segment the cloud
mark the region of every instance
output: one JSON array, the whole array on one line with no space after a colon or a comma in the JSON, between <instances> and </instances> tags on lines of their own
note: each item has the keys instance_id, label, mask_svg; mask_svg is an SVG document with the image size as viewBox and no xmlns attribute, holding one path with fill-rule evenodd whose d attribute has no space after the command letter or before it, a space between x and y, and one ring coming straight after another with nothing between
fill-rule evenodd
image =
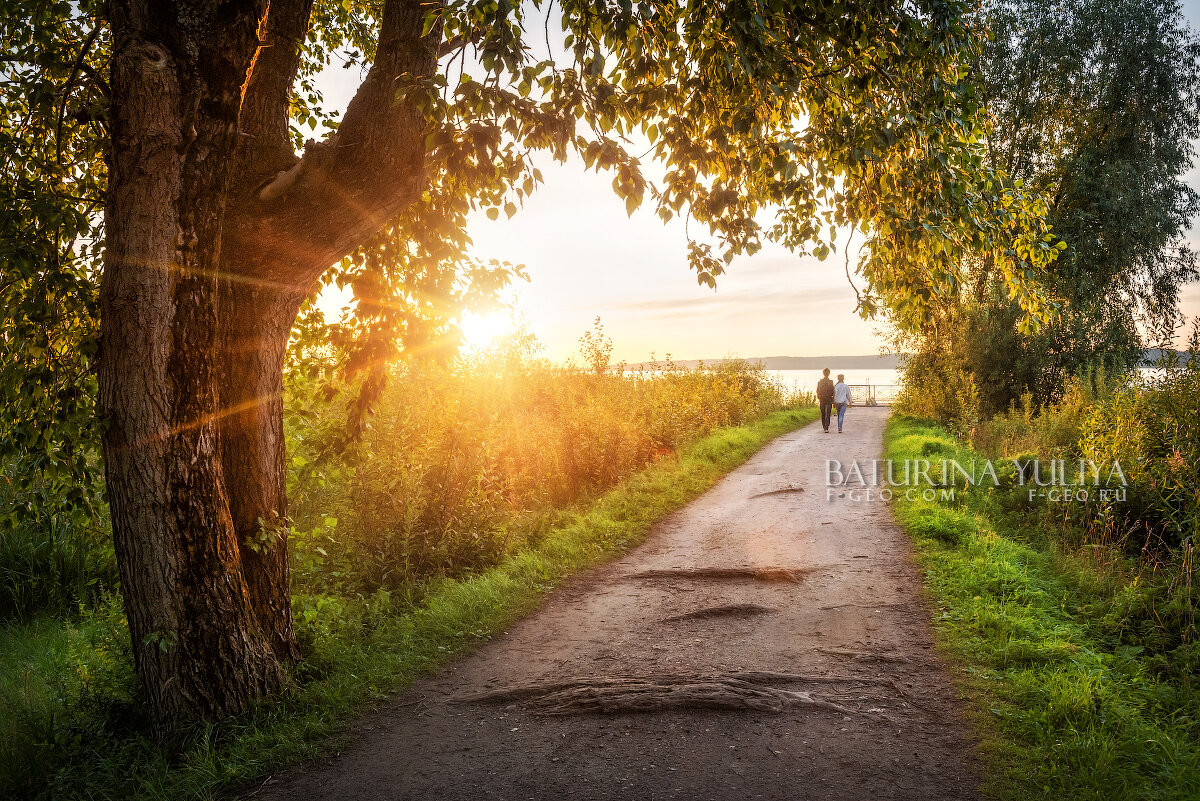
<instances>
[{"instance_id":1,"label":"cloud","mask_svg":"<svg viewBox=\"0 0 1200 801\"><path fill-rule=\"evenodd\" d=\"M818 287L780 292L756 292L748 290L724 293L710 292L703 295L614 302L599 305L589 304L577 308L597 308L634 315L651 314L656 316L679 317L720 314L730 317L752 316L759 317L784 312L800 312L821 307L843 307L848 313L856 304L853 292L847 284L839 287Z\"/></svg>"}]
</instances>

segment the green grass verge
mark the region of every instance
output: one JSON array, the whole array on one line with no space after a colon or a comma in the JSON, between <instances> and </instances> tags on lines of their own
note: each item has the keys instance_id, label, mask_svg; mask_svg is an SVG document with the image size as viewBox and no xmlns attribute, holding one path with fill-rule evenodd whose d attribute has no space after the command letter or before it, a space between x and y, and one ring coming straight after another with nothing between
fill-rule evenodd
<instances>
[{"instance_id":1,"label":"green grass verge","mask_svg":"<svg viewBox=\"0 0 1200 801\"><path fill-rule=\"evenodd\" d=\"M980 750L986 774L985 792L1001 799L1199 799L1200 793L1200 706L1186 679L1165 677L1147 648L1130 644L1131 621L1153 603L1153 590L1124 572L1096 570L1079 552L1069 553L1029 522L1028 505L1020 490L965 488L960 481L952 501L895 500L896 517L913 538L926 573L926 586L936 606L934 622L940 647L950 656L982 744ZM966 448L933 423L901 417L890 420L885 441L887 459L957 459L963 464L986 458Z\"/></svg>"},{"instance_id":2,"label":"green grass verge","mask_svg":"<svg viewBox=\"0 0 1200 801\"><path fill-rule=\"evenodd\" d=\"M294 690L243 718L200 728L174 754L136 733L135 687L119 607L114 601L70 624L48 619L0 630L0 794L12 797L171 799L213 798L231 790L244 789L274 770L330 751L352 718L429 672L482 643L537 607L547 591L575 572L603 562L641 542L655 522L695 498L777 436L815 420L815 408L776 412L753 424L719 430L633 476L586 507L570 512L532 549L518 553L496 567L466 579L445 581L434 589L419 608L403 613L391 612L376 599L329 603L327 624L310 644Z\"/></svg>"}]
</instances>

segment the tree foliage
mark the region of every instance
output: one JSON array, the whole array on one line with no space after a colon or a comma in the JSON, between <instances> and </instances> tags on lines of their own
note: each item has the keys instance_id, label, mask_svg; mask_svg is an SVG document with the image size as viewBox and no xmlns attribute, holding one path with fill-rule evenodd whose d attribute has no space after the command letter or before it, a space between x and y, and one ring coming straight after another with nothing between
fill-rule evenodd
<instances>
[{"instance_id":1,"label":"tree foliage","mask_svg":"<svg viewBox=\"0 0 1200 801\"><path fill-rule=\"evenodd\" d=\"M487 296L511 276L512 266L470 261L466 215L482 206L511 216L542 178L537 155L561 159L576 152L590 168L612 172L614 191L631 212L647 200L665 221L679 214L696 223L687 254L699 282L713 284L735 255L755 252L768 237L824 258L834 244L835 227L860 226L871 234L862 312L873 313L881 302L912 322L963 281L962 255L993 247L1015 294L1041 320L1048 309L1029 292L1048 257L1037 196L1027 197L983 160L981 96L965 72L982 39L964 20L965 3L866 3L448 3L439 11L448 44L440 72L405 87L430 116L428 189L415 208L324 276L323 281L353 288L359 312L334 333L352 373L422 349L445 351L461 304ZM102 256L109 34L102 4L9 0L3 20L4 66L5 233L6 388L27 393L10 436L37 429L55 448L91 425L86 359L95 353L97 260ZM374 56L383 2L316 2L290 104L290 137L299 149L312 131L337 131L338 112L325 107L317 75L339 63L347 70L368 66ZM653 183L643 174L648 160L664 166L662 180ZM66 370L63 351L83 361Z\"/></svg>"},{"instance_id":2,"label":"tree foliage","mask_svg":"<svg viewBox=\"0 0 1200 801\"><path fill-rule=\"evenodd\" d=\"M0 302L4 316L0 345L0 466L20 501L0 511L0 528L50 513L95 515L99 501L98 434L94 413L95 383L92 368L98 330L97 288L102 244L97 212L102 207L105 183L103 114L108 98L102 74L107 38L105 30L76 3L8 2L0 19L0 40L5 57L0 66Z\"/></svg>"},{"instance_id":3,"label":"tree foliage","mask_svg":"<svg viewBox=\"0 0 1200 801\"><path fill-rule=\"evenodd\" d=\"M824 260L835 247L839 230L860 228L869 234L860 309L865 317L885 307L906 328L919 324L967 278L962 266L968 253L989 253L1025 323L1036 328L1055 311L1037 278L1054 256L1043 197L1023 191L987 162L984 146L986 111L966 70L983 40L963 19L966 4L933 2L912 5L885 0L866 4L722 3L448 3L438 16L449 44L440 74L400 90L424 108L434 124L427 140L431 182L413 222L399 221L390 235L404 242L433 238L452 264L460 263L470 243L463 235L468 212L487 206L489 217L512 216L543 178L536 164L543 154L559 160L575 153L588 168L613 174L612 188L630 213L646 202L664 222L683 215L689 226L688 258L698 282L712 286L735 256L755 253L768 238ZM302 75L309 75L349 48L349 67L373 53L377 8L343 5L319 8ZM395 331L383 313L359 316L339 340L367 357L349 363L380 364L385 354L395 357ZM386 295L402 283L370 279L387 302L364 310L406 308L411 301ZM427 254L393 250L385 264L410 273ZM353 283L366 264L361 254L325 279ZM315 100L310 95L300 118L315 119ZM485 265L476 265L475 277L484 283Z\"/></svg>"},{"instance_id":4,"label":"tree foliage","mask_svg":"<svg viewBox=\"0 0 1200 801\"><path fill-rule=\"evenodd\" d=\"M1071 0L1050 5L1023 0L989 2L984 16L993 34L979 57L983 97L995 121L988 134L988 162L1049 199L1048 219L1067 246L1046 277L1050 292L1061 300L1061 313L1039 332L1017 331L1020 310L1001 288L988 259L974 258L972 286L951 325L960 355L976 378L984 413L1001 411L1028 389L1039 404L1056 396L1071 375L1101 363L1112 372L1138 363L1145 346L1171 343L1180 321L1177 305L1182 284L1197 277L1196 255L1183 240L1191 219L1200 211L1200 197L1181 180L1194 160L1193 141L1200 136L1200 42L1184 23L1179 3L1156 0Z\"/></svg>"}]
</instances>

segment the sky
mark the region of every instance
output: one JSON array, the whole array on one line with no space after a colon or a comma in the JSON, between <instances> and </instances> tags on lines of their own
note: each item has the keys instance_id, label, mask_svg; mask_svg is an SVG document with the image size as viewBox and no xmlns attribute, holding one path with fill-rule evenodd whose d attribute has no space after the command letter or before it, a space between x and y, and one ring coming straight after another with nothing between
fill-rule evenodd
<instances>
[{"instance_id":1,"label":"sky","mask_svg":"<svg viewBox=\"0 0 1200 801\"><path fill-rule=\"evenodd\" d=\"M847 281L842 252L821 262L814 257L800 257L771 244L753 256L734 259L714 290L698 285L687 264L684 228L678 220L663 225L648 204L628 218L622 201L611 191L611 175L588 172L576 158L560 165L546 156L538 164L546 180L512 219L489 220L481 210L468 221L476 257L524 264L530 280L518 282L506 296L510 311L467 320L467 341L478 346L519 318L541 342L544 356L560 362L577 354L579 338L599 316L613 342L613 360L635 362L670 356L676 359L783 356L840 356L878 353L889 344L884 320L864 321L855 313L855 292ZM330 105L343 107L358 84L358 72L335 69L328 71L322 87ZM1184 287L1183 311L1190 318L1200 315L1200 282ZM1200 30L1200 0L1184 0L1184 12L1193 30ZM1200 249L1200 223L1197 219L1188 235L1193 247ZM1185 178L1200 191L1199 164ZM343 300L332 294L322 304L332 310Z\"/></svg>"}]
</instances>

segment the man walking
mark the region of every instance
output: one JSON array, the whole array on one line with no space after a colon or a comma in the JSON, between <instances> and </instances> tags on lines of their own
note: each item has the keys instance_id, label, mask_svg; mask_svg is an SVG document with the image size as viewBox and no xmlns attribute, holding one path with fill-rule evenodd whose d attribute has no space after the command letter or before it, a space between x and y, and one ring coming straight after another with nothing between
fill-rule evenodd
<instances>
[{"instance_id":1,"label":"man walking","mask_svg":"<svg viewBox=\"0 0 1200 801\"><path fill-rule=\"evenodd\" d=\"M831 420L831 415L835 392L834 384L829 377L830 370L826 367L823 371L823 377L817 382L816 395L819 402L821 419L824 433L828 433Z\"/></svg>"},{"instance_id":2,"label":"man walking","mask_svg":"<svg viewBox=\"0 0 1200 801\"><path fill-rule=\"evenodd\" d=\"M844 419L846 408L853 404L852 395L849 386L844 383L844 374L837 374L838 381L833 390L834 395L833 400L837 409L838 421L838 433L842 433Z\"/></svg>"}]
</instances>

